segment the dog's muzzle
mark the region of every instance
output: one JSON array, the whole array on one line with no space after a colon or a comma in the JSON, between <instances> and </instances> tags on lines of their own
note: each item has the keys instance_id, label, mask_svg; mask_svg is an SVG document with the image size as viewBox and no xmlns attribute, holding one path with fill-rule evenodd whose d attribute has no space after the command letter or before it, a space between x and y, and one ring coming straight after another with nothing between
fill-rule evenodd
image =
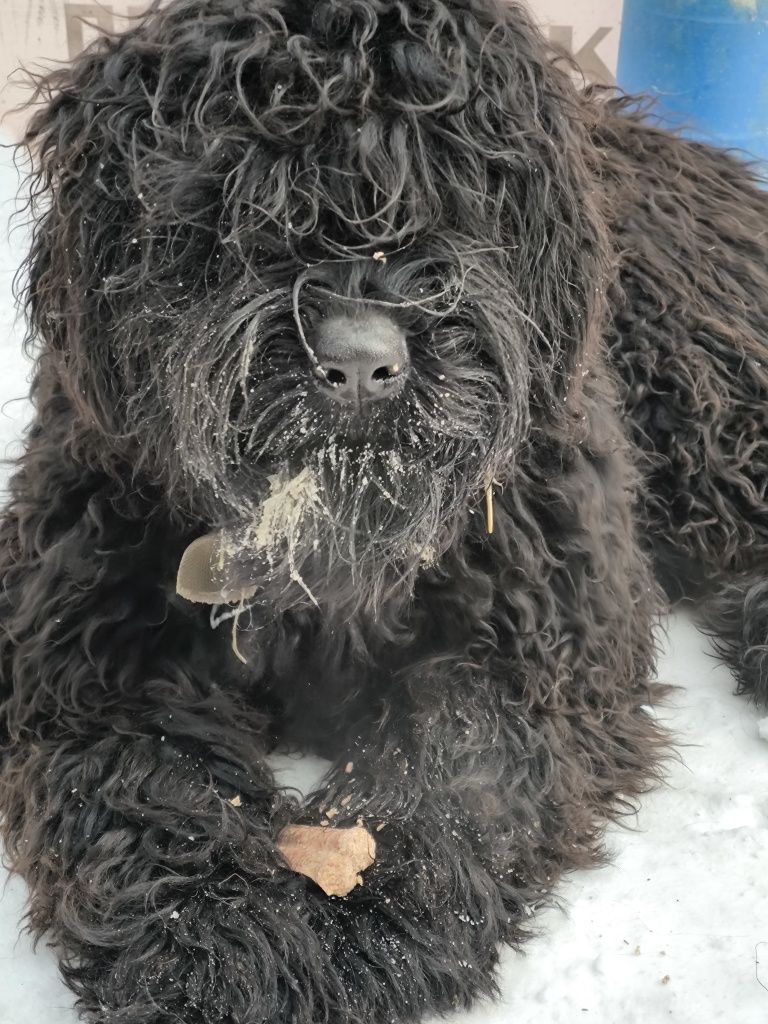
<instances>
[{"instance_id":1,"label":"dog's muzzle","mask_svg":"<svg viewBox=\"0 0 768 1024\"><path fill-rule=\"evenodd\" d=\"M321 322L317 327L313 347L318 364L315 371L322 393L337 403L361 406L366 403L390 399L401 391L410 369L409 353L405 334L399 326L384 315L367 313L361 316L334 315Z\"/></svg>"}]
</instances>

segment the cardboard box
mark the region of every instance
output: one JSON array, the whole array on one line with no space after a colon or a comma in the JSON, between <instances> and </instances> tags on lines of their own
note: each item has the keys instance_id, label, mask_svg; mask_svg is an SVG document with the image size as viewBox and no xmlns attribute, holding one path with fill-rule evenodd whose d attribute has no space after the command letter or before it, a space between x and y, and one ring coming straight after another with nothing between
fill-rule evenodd
<instances>
[{"instance_id":1,"label":"cardboard box","mask_svg":"<svg viewBox=\"0 0 768 1024\"><path fill-rule=\"evenodd\" d=\"M552 41L564 46L573 53L586 77L593 82L609 85L615 83L615 74L618 58L623 0L530 0L529 5L548 36Z\"/></svg>"},{"instance_id":2,"label":"cardboard box","mask_svg":"<svg viewBox=\"0 0 768 1024\"><path fill-rule=\"evenodd\" d=\"M126 27L125 16L140 14L146 5L132 0L111 0L101 3L78 0L0 0L3 10L0 19L0 119L0 132L6 139L17 137L23 129L26 113L17 109L29 95L29 84L20 68L39 70L75 55L91 40L99 27L108 30ZM530 5L550 38L572 50L589 79L606 83L611 83L617 60L622 0L532 0Z\"/></svg>"}]
</instances>

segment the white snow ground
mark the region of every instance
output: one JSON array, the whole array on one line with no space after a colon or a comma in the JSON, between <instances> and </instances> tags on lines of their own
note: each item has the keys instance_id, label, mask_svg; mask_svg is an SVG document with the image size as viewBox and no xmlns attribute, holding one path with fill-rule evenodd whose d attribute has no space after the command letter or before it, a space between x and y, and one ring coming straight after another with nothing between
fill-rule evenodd
<instances>
[{"instance_id":1,"label":"white snow ground","mask_svg":"<svg viewBox=\"0 0 768 1024\"><path fill-rule=\"evenodd\" d=\"M453 1024L655 1024L669 1020L681 1024L768 1024L768 727L760 738L756 709L732 695L733 682L728 671L712 658L709 646L683 618L671 622L659 675L683 688L667 718L680 739L684 764L671 767L668 785L645 798L634 831L610 829L609 842L616 856L611 867L573 875L562 889L563 907L539 918L541 934L522 955L506 954L502 966L503 1001L451 1019ZM54 957L44 946L35 952L20 927L26 888L17 878L0 879L0 1024L76 1024L71 997L58 977ZM8 402L26 394L26 374L10 297L10 280L23 250L23 235L6 240L7 200L0 212L0 457L12 450L29 412L24 402ZM15 174L0 164L0 200L14 194ZM282 764L287 775L308 777L313 765Z\"/></svg>"}]
</instances>

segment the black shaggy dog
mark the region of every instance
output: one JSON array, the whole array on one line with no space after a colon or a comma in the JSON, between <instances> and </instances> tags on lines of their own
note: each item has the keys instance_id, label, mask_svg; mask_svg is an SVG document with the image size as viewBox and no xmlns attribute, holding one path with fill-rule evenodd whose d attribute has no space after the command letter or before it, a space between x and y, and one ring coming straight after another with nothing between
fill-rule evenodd
<instances>
[{"instance_id":1,"label":"black shaggy dog","mask_svg":"<svg viewBox=\"0 0 768 1024\"><path fill-rule=\"evenodd\" d=\"M33 241L25 272L36 409L0 531L2 830L9 861L31 886L31 929L52 936L86 1019L107 1024L390 1024L453 1008L493 991L498 945L522 941L527 919L566 870L599 860L601 827L658 778L668 739L654 718L654 619L665 602L651 572L654 559L670 596L693 596L746 694L768 697L768 202L752 170L727 155L650 127L628 100L580 90L519 5L486 0L174 0L119 36L103 38L40 85L45 102L31 121ZM348 897L331 897L285 865L275 841L285 823L321 823L335 829L361 822L378 840L377 860ZM321 789L301 805L276 786L265 757L280 744L312 748L334 761ZM211 534L211 608L176 593L177 566L190 543Z\"/></svg>"}]
</instances>

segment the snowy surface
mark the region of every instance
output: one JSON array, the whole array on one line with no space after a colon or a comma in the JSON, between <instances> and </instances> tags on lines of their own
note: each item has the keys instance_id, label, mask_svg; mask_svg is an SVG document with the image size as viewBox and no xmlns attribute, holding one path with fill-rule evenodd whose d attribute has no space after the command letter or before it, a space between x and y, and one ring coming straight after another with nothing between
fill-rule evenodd
<instances>
[{"instance_id":1,"label":"snowy surface","mask_svg":"<svg viewBox=\"0 0 768 1024\"><path fill-rule=\"evenodd\" d=\"M523 956L507 953L503 965L503 1001L454 1018L454 1024L656 1024L667 1020L685 1024L766 1024L768 1020L768 720L732 693L733 682L728 671L714 660L707 644L685 619L671 621L659 675L682 688L667 716L679 739L683 763L672 766L667 786L646 797L633 831L612 829L608 839L615 856L611 867L573 875L562 889L563 908L540 916L540 933ZM71 998L58 977L53 954L43 946L36 953L20 928L26 888L12 877L0 889L0 1024L76 1024ZM25 403L26 375L10 299L10 281L24 246L21 233L7 242L7 231L0 232L0 455L13 450L27 415ZM284 779L306 780L316 765L282 763ZM14 175L0 166L0 198L11 194Z\"/></svg>"}]
</instances>

